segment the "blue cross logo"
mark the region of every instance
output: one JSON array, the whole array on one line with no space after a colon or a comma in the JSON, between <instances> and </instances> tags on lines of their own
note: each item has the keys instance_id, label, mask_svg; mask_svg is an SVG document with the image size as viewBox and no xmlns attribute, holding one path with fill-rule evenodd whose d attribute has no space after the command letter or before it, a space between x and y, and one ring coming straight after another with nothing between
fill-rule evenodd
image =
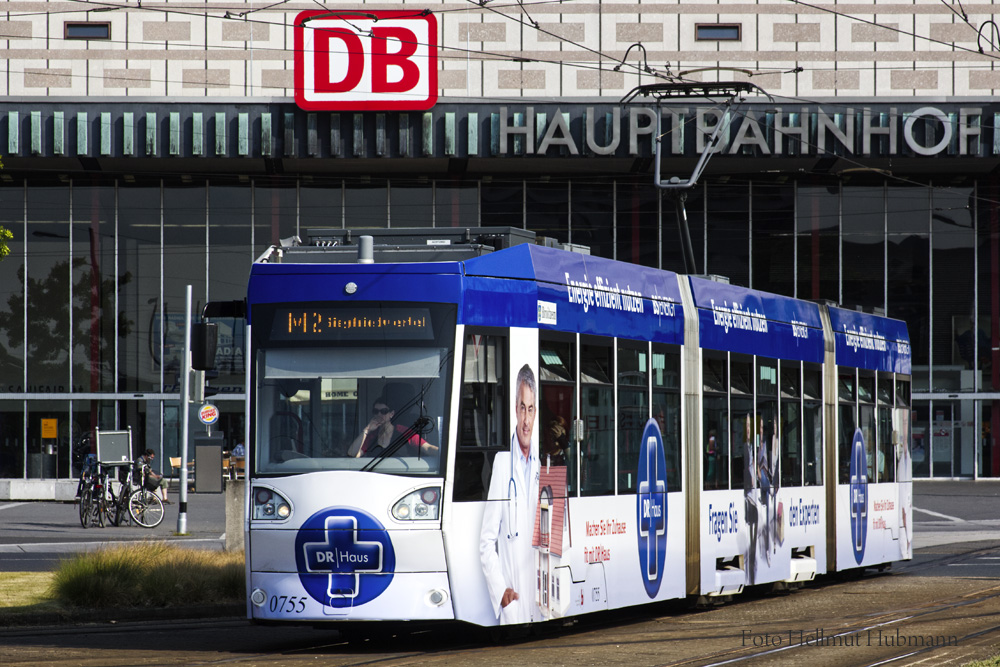
<instances>
[{"instance_id":1,"label":"blue cross logo","mask_svg":"<svg viewBox=\"0 0 1000 667\"><path fill-rule=\"evenodd\" d=\"M391 582L395 565L394 551L385 528L372 516L357 509L333 508L316 513L305 522L299 531L295 543L297 569L301 582L310 596L322 604L333 607L357 606L372 600L383 592Z\"/></svg>"},{"instance_id":2,"label":"blue cross logo","mask_svg":"<svg viewBox=\"0 0 1000 667\"><path fill-rule=\"evenodd\" d=\"M382 563L382 546L379 542L358 540L357 521L354 517L326 517L326 538L325 542L306 543L304 547L306 566L309 572L329 572L328 594L330 598L342 597L353 598L358 594L360 573L381 571Z\"/></svg>"},{"instance_id":3,"label":"blue cross logo","mask_svg":"<svg viewBox=\"0 0 1000 667\"><path fill-rule=\"evenodd\" d=\"M860 429L856 429L852 444L850 460L850 522L853 545L853 552L856 563L860 565L863 560L866 542L868 509L867 508L867 462L864 438Z\"/></svg>"},{"instance_id":4,"label":"blue cross logo","mask_svg":"<svg viewBox=\"0 0 1000 667\"><path fill-rule=\"evenodd\" d=\"M650 598L654 598L659 590L666 554L667 512L667 491L665 458L661 434L656 420L650 418L644 430L639 453L637 507L637 513L639 560L645 589Z\"/></svg>"}]
</instances>

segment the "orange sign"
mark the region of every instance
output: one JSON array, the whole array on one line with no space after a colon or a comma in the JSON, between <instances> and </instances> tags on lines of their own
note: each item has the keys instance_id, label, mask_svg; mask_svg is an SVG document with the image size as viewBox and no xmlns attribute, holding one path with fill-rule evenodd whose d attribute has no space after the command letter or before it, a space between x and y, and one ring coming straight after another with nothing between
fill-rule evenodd
<instances>
[{"instance_id":1,"label":"orange sign","mask_svg":"<svg viewBox=\"0 0 1000 667\"><path fill-rule=\"evenodd\" d=\"M54 418L43 418L41 421L41 435L42 439L58 439L58 420Z\"/></svg>"}]
</instances>

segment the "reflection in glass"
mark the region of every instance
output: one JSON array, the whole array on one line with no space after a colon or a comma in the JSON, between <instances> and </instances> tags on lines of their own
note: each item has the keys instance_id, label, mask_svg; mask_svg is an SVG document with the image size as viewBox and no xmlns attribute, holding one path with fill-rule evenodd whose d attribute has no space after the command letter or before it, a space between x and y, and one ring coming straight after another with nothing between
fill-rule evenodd
<instances>
[{"instance_id":1,"label":"reflection in glass","mask_svg":"<svg viewBox=\"0 0 1000 667\"><path fill-rule=\"evenodd\" d=\"M885 260L884 246L885 230L885 187L880 186L845 186L843 190L842 231L842 302L847 307L861 306L870 309L874 307L884 308L884 290Z\"/></svg>"},{"instance_id":2,"label":"reflection in glass","mask_svg":"<svg viewBox=\"0 0 1000 667\"><path fill-rule=\"evenodd\" d=\"M119 186L118 192L118 262L120 274L129 276L128 282L120 285L118 309L120 320L131 323L134 327L120 339L118 367L119 390L133 392L159 391L161 386L162 338L161 252L160 191L158 181Z\"/></svg>"},{"instance_id":3,"label":"reflection in glass","mask_svg":"<svg viewBox=\"0 0 1000 667\"><path fill-rule=\"evenodd\" d=\"M614 474L614 401L611 369L611 348L597 345L584 345L581 351L581 416L584 421L584 439L581 444L581 496L614 494L615 479Z\"/></svg>"},{"instance_id":4,"label":"reflection in glass","mask_svg":"<svg viewBox=\"0 0 1000 667\"><path fill-rule=\"evenodd\" d=\"M116 304L116 291L126 287L131 277L127 272L116 277L114 259L115 227L115 191L113 187L95 185L91 186L75 186L72 192L73 200L72 250L73 256L72 288L73 308L72 356L73 390L79 392L115 392ZM135 324L124 318L117 323L117 332L128 333Z\"/></svg>"},{"instance_id":5,"label":"reflection in glass","mask_svg":"<svg viewBox=\"0 0 1000 667\"><path fill-rule=\"evenodd\" d=\"M7 243L10 253L0 264L0 391L7 393L24 391L24 356L25 352L24 337L25 308L24 293L24 268L25 264L24 249L24 205L25 191L23 183L0 183L0 224L13 234L13 240ZM7 469L4 456L0 454L0 468ZM19 431L18 440L23 445L23 439ZM0 478L11 476L0 474ZM23 462L23 452L19 457ZM0 440L0 447L4 446Z\"/></svg>"},{"instance_id":6,"label":"reflection in glass","mask_svg":"<svg viewBox=\"0 0 1000 667\"><path fill-rule=\"evenodd\" d=\"M838 279L840 271L839 240L840 206L839 186L817 187L800 185L797 189L797 218L796 227L798 258L798 281L796 297L806 299L828 299L835 302L840 302L839 283Z\"/></svg>"},{"instance_id":7,"label":"reflection in glass","mask_svg":"<svg viewBox=\"0 0 1000 667\"><path fill-rule=\"evenodd\" d=\"M752 183L752 227L753 259L752 288L779 294L793 295L795 286L793 281L795 256L794 248L795 214L794 186L790 183L782 184Z\"/></svg>"}]
</instances>

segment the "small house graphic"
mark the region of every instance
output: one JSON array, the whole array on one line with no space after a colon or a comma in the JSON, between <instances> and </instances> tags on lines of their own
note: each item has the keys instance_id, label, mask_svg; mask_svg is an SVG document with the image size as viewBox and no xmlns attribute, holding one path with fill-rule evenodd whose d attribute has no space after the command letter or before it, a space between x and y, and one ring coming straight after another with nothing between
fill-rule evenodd
<instances>
[{"instance_id":1,"label":"small house graphic","mask_svg":"<svg viewBox=\"0 0 1000 667\"><path fill-rule=\"evenodd\" d=\"M537 506L532 542L536 555L536 583L537 603L544 619L564 616L569 606L570 574L568 563L563 564L563 553L564 535L568 527L567 470L566 466L543 466L540 474L539 485L539 498Z\"/></svg>"}]
</instances>

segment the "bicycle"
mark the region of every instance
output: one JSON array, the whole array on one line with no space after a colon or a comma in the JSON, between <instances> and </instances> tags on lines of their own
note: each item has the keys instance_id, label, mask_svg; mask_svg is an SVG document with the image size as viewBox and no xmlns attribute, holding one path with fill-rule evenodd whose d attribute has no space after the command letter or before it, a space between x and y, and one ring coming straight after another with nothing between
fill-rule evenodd
<instances>
[{"instance_id":1,"label":"bicycle","mask_svg":"<svg viewBox=\"0 0 1000 667\"><path fill-rule=\"evenodd\" d=\"M125 500L131 520L140 526L147 528L154 528L162 522L164 515L163 503L157 494L146 486L145 482L147 478L148 466L143 465L138 473L141 483L135 484L134 476L137 472L134 467L129 469L128 478L127 495Z\"/></svg>"},{"instance_id":2,"label":"bicycle","mask_svg":"<svg viewBox=\"0 0 1000 667\"><path fill-rule=\"evenodd\" d=\"M102 472L98 463L94 472L86 472L84 477L81 481L80 501L79 510L81 525L85 528L92 526L104 527L106 512L106 501L105 497L106 477Z\"/></svg>"},{"instance_id":3,"label":"bicycle","mask_svg":"<svg viewBox=\"0 0 1000 667\"><path fill-rule=\"evenodd\" d=\"M114 526L119 526L129 520L128 507L128 497L131 493L132 479L131 465L116 464L110 467L119 469L116 480L112 480L111 474L105 471L105 490L104 509L108 522ZM114 491L117 484L118 492Z\"/></svg>"},{"instance_id":4,"label":"bicycle","mask_svg":"<svg viewBox=\"0 0 1000 667\"><path fill-rule=\"evenodd\" d=\"M155 493L150 491L143 486L135 489L128 495L128 509L130 517L137 524L145 528L154 528L162 522L164 515L164 508L161 500Z\"/></svg>"}]
</instances>

